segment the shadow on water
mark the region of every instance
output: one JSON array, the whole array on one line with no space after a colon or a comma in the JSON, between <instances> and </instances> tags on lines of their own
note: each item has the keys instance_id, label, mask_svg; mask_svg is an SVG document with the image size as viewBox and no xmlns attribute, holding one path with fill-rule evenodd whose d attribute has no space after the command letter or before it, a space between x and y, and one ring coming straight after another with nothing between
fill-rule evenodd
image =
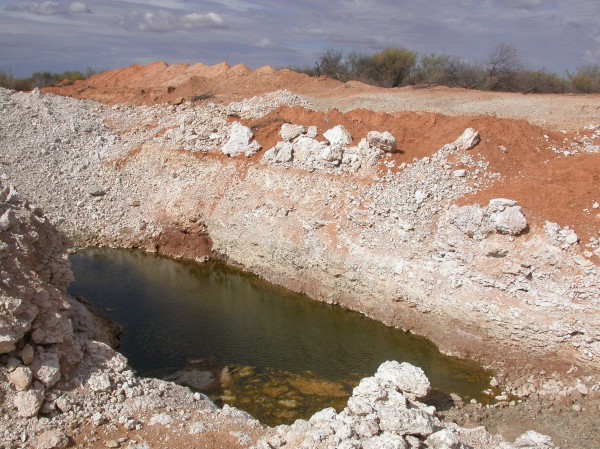
<instances>
[{"instance_id":1,"label":"shadow on water","mask_svg":"<svg viewBox=\"0 0 600 449\"><path fill-rule=\"evenodd\" d=\"M326 406L342 407L359 379L373 374L384 360L406 361L421 367L442 396L457 392L465 400L482 398L482 392L489 384L490 374L474 362L443 355L428 340L392 328L341 307L317 302L220 263L199 264L179 261L135 251L100 249L89 249L70 256L76 280L69 289L70 294L84 296L125 328L120 338L120 350L139 374L169 378L210 394L217 402L228 403L248 411L265 423L277 424L308 416Z\"/></svg>"}]
</instances>

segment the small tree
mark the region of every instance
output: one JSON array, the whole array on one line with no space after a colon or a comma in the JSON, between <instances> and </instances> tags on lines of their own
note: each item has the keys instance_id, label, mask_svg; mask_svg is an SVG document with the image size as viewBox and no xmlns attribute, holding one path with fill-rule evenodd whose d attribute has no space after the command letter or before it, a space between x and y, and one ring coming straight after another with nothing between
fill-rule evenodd
<instances>
[{"instance_id":1,"label":"small tree","mask_svg":"<svg viewBox=\"0 0 600 449\"><path fill-rule=\"evenodd\" d=\"M343 63L344 53L340 50L329 48L323 53L315 64L315 75L320 76L324 75L335 79L344 80L347 78L347 69L345 64Z\"/></svg>"},{"instance_id":2,"label":"small tree","mask_svg":"<svg viewBox=\"0 0 600 449\"><path fill-rule=\"evenodd\" d=\"M488 71L487 78L486 87L491 90L512 90L512 84L515 74L519 72L523 69L522 60L518 50L515 47L505 43L500 43L489 56L487 62L487 67Z\"/></svg>"}]
</instances>

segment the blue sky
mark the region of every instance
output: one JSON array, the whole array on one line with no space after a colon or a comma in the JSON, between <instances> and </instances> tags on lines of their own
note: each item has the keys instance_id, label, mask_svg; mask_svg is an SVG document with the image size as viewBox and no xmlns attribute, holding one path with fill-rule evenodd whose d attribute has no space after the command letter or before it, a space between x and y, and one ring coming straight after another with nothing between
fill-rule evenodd
<instances>
[{"instance_id":1,"label":"blue sky","mask_svg":"<svg viewBox=\"0 0 600 449\"><path fill-rule=\"evenodd\" d=\"M11 70L16 76L26 76L35 71L50 70L54 71L116 68L162 60L168 63L242 63L254 68L264 65L280 66L312 64L321 52L330 47L368 52L375 52L390 46L402 46L421 53L442 52L473 61L482 60L502 41L517 47L529 67L537 69L543 67L561 74L579 66L600 63L600 0L338 0L328 1L306 0L285 1L265 0L252 1L240 0L207 1L187 0L98 0L65 1L59 0L32 1L0 0L0 70Z\"/></svg>"}]
</instances>

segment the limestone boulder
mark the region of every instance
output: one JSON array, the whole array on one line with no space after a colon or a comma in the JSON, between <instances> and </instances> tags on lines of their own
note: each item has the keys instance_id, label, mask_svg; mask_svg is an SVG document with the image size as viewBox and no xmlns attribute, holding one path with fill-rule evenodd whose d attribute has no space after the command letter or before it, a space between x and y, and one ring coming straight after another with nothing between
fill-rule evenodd
<instances>
[{"instance_id":1,"label":"limestone boulder","mask_svg":"<svg viewBox=\"0 0 600 449\"><path fill-rule=\"evenodd\" d=\"M408 445L405 440L400 436L392 433L384 432L382 434L362 442L363 449L407 449Z\"/></svg>"},{"instance_id":2,"label":"limestone boulder","mask_svg":"<svg viewBox=\"0 0 600 449\"><path fill-rule=\"evenodd\" d=\"M299 136L306 133L307 130L304 126L287 123L284 123L281 128L279 132L279 136L286 142L290 142Z\"/></svg>"},{"instance_id":3,"label":"limestone boulder","mask_svg":"<svg viewBox=\"0 0 600 449\"><path fill-rule=\"evenodd\" d=\"M475 147L480 141L480 134L472 128L467 128L463 133L454 143L455 147L460 151L466 151L471 149Z\"/></svg>"},{"instance_id":4,"label":"limestone boulder","mask_svg":"<svg viewBox=\"0 0 600 449\"><path fill-rule=\"evenodd\" d=\"M426 442L427 446L431 449L459 449L461 445L460 446L460 441L457 435L448 429L442 429L442 430L435 432L427 437Z\"/></svg>"},{"instance_id":5,"label":"limestone boulder","mask_svg":"<svg viewBox=\"0 0 600 449\"><path fill-rule=\"evenodd\" d=\"M17 410L18 415L25 418L30 418L37 415L42 405L44 398L44 392L43 387L39 386L36 388L19 392L14 398L13 403Z\"/></svg>"},{"instance_id":6,"label":"limestone boulder","mask_svg":"<svg viewBox=\"0 0 600 449\"><path fill-rule=\"evenodd\" d=\"M367 134L367 141L370 147L378 149L387 153L393 153L397 151L397 142L395 138L392 134L387 131L383 132L371 131Z\"/></svg>"},{"instance_id":7,"label":"limestone boulder","mask_svg":"<svg viewBox=\"0 0 600 449\"><path fill-rule=\"evenodd\" d=\"M322 136L329 142L331 146L343 147L352 144L352 137L345 127L342 125L338 125L326 131Z\"/></svg>"},{"instance_id":8,"label":"limestone boulder","mask_svg":"<svg viewBox=\"0 0 600 449\"><path fill-rule=\"evenodd\" d=\"M527 221L523 213L521 208L515 201L501 198L497 199L493 199L489 202L488 209L490 213L490 221L497 232L510 235L516 236L522 233L527 229L528 225Z\"/></svg>"},{"instance_id":9,"label":"limestone boulder","mask_svg":"<svg viewBox=\"0 0 600 449\"><path fill-rule=\"evenodd\" d=\"M380 365L374 377L393 387L397 391L402 392L405 396L412 400L423 398L428 394L431 388L431 384L422 369L405 362L401 363L394 361L386 361Z\"/></svg>"},{"instance_id":10,"label":"limestone boulder","mask_svg":"<svg viewBox=\"0 0 600 449\"><path fill-rule=\"evenodd\" d=\"M49 388L55 385L60 380L61 376L60 364L58 355L53 352L48 352L39 347L34 360L32 367L34 378L40 381L45 386Z\"/></svg>"},{"instance_id":11,"label":"limestone boulder","mask_svg":"<svg viewBox=\"0 0 600 449\"><path fill-rule=\"evenodd\" d=\"M24 391L28 389L31 385L33 378L33 374L30 368L24 366L20 366L10 373L9 378L10 383L12 384L17 391Z\"/></svg>"},{"instance_id":12,"label":"limestone boulder","mask_svg":"<svg viewBox=\"0 0 600 449\"><path fill-rule=\"evenodd\" d=\"M59 430L48 430L38 435L34 442L34 449L64 449L70 446L70 442L69 438L66 434Z\"/></svg>"},{"instance_id":13,"label":"limestone boulder","mask_svg":"<svg viewBox=\"0 0 600 449\"><path fill-rule=\"evenodd\" d=\"M243 154L248 157L249 157L256 153L261 148L257 142L250 142L253 137L253 132L247 127L238 122L234 122L231 127L229 139L223 146L221 150L223 154L233 157Z\"/></svg>"}]
</instances>

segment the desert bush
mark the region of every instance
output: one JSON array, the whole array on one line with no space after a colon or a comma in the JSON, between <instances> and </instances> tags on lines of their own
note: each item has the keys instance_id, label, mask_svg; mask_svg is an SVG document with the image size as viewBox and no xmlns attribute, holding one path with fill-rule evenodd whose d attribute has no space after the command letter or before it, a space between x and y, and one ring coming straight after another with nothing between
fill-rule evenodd
<instances>
[{"instance_id":1,"label":"desert bush","mask_svg":"<svg viewBox=\"0 0 600 449\"><path fill-rule=\"evenodd\" d=\"M590 66L578 67L576 74L568 74L569 80L574 91L581 93L600 93L600 65L594 65Z\"/></svg>"},{"instance_id":2,"label":"desert bush","mask_svg":"<svg viewBox=\"0 0 600 449\"><path fill-rule=\"evenodd\" d=\"M207 92L200 93L196 95L195 95L191 98L191 102L194 103L201 101L212 99L215 97L215 93L211 91L207 91Z\"/></svg>"},{"instance_id":3,"label":"desert bush","mask_svg":"<svg viewBox=\"0 0 600 449\"><path fill-rule=\"evenodd\" d=\"M362 75L373 84L385 87L397 87L408 82L408 78L412 71L415 67L417 59L417 53L403 48L388 48L373 55L366 60L362 62Z\"/></svg>"},{"instance_id":4,"label":"desert bush","mask_svg":"<svg viewBox=\"0 0 600 449\"><path fill-rule=\"evenodd\" d=\"M529 93L565 93L569 88L569 83L564 79L553 73L548 72L544 69L535 71L529 70L524 70L516 74L514 81L516 87L520 92Z\"/></svg>"},{"instance_id":5,"label":"desert bush","mask_svg":"<svg viewBox=\"0 0 600 449\"><path fill-rule=\"evenodd\" d=\"M28 91L37 88L41 88L51 86L63 81L72 81L83 80L98 73L94 69L88 67L85 74L79 71L67 71L55 73L49 71L35 72L30 77L24 78L15 78L10 70L6 72L0 70L0 86L21 91Z\"/></svg>"},{"instance_id":6,"label":"desert bush","mask_svg":"<svg viewBox=\"0 0 600 449\"><path fill-rule=\"evenodd\" d=\"M324 75L335 79L346 80L348 73L344 59L344 55L343 51L331 48L326 50L315 63L314 72L314 76L322 76Z\"/></svg>"},{"instance_id":7,"label":"desert bush","mask_svg":"<svg viewBox=\"0 0 600 449\"><path fill-rule=\"evenodd\" d=\"M15 82L15 78L10 70L8 71L0 71L0 87L6 88L9 89L14 89Z\"/></svg>"},{"instance_id":8,"label":"desert bush","mask_svg":"<svg viewBox=\"0 0 600 449\"><path fill-rule=\"evenodd\" d=\"M439 55L433 54L422 56L416 71L416 75L414 79L415 84L435 85L436 84L454 87L474 88L481 84L485 77L485 72L479 64L474 64L460 59L456 57L443 54Z\"/></svg>"}]
</instances>

